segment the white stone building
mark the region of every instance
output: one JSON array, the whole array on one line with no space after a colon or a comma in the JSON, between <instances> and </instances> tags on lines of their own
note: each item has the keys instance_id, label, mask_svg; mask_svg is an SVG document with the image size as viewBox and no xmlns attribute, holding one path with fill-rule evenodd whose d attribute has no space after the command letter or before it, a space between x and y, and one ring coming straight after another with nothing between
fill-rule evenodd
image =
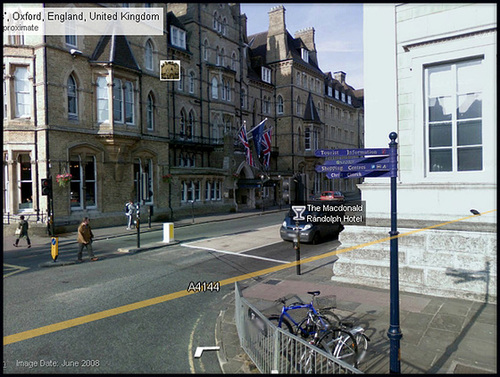
<instances>
[{"instance_id":1,"label":"white stone building","mask_svg":"<svg viewBox=\"0 0 500 377\"><path fill-rule=\"evenodd\" d=\"M364 5L365 148L388 147L390 131L398 134L397 216L400 234L433 226L437 226L399 239L400 283L403 290L440 295L484 299L486 294L496 298L496 232L497 110L496 79L496 4L397 4ZM359 187L366 204L368 227L348 228L340 235L344 245L360 242L360 232L366 241L387 236L390 224L390 178L367 178ZM339 260L336 274L347 279L363 280L370 284L387 287L389 276L388 256L389 242L384 242L363 253L350 253ZM471 208L479 211L481 216L471 217Z\"/></svg>"}]
</instances>

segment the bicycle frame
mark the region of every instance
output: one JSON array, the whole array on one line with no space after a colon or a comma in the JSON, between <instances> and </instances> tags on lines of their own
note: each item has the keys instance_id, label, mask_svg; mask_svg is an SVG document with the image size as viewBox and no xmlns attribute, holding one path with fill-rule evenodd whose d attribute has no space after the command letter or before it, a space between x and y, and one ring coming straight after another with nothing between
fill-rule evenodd
<instances>
[{"instance_id":1,"label":"bicycle frame","mask_svg":"<svg viewBox=\"0 0 500 377\"><path fill-rule=\"evenodd\" d=\"M307 304L291 305L289 306L283 305L281 313L279 318L278 327L282 327L283 318L285 317L297 328L304 334L311 335L316 332L309 332L305 329L299 326L299 322L295 321L287 311L299 309L307 309L315 315L320 321L322 326L326 329L328 325L319 314L317 310L316 310L311 302Z\"/></svg>"}]
</instances>

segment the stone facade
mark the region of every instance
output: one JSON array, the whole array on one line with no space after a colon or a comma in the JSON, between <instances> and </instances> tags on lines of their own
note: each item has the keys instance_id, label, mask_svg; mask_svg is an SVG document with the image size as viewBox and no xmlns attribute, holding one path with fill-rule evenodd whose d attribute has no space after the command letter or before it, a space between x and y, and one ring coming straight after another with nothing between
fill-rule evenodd
<instances>
[{"instance_id":1,"label":"stone facade","mask_svg":"<svg viewBox=\"0 0 500 377\"><path fill-rule=\"evenodd\" d=\"M246 16L241 13L239 4L213 3L157 3L152 6L164 8L165 32L159 36L57 36L14 38L4 35L4 172L5 214L49 213L49 197L41 194L41 180L50 177L53 185L52 203L55 226L72 228L85 216L91 216L94 226L124 223L123 206L126 201L141 199L143 218L152 208L153 220L172 219L188 215L219 212L277 204L280 200L281 181L298 173L306 173L308 192L313 193L333 188L333 182L321 179L314 169L317 160L314 156L314 148L359 147L363 136L363 92L356 91L345 82L345 74L323 73L317 65L317 55L312 28L300 31L292 38L284 26L285 9L281 7L269 11L269 31L260 39L246 34ZM270 167L264 168L255 152L256 167L249 166L237 134L243 125L249 131L265 118L273 133ZM180 61L180 81L160 81L160 63L164 60ZM71 182L66 185L57 183L57 175L72 174ZM287 42L278 48L270 41L278 37ZM335 188L351 190L354 186L341 182ZM18 97L29 103L23 108L17 106ZM61 7L65 4L45 4L46 7ZM302 84L294 81L300 72ZM309 57L300 56L303 49ZM116 7L112 3L99 6ZM96 4L76 4L82 7Z\"/></svg>"}]
</instances>

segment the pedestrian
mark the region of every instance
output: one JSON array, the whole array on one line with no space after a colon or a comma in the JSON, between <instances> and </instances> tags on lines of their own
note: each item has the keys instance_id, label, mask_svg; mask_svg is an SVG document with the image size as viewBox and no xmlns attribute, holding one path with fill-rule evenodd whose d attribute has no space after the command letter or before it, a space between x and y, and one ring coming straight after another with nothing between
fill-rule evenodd
<instances>
[{"instance_id":1,"label":"pedestrian","mask_svg":"<svg viewBox=\"0 0 500 377\"><path fill-rule=\"evenodd\" d=\"M85 246L89 255L91 261L96 261L99 259L94 256L92 245L92 240L94 236L91 229L90 224L90 220L88 217L84 217L81 224L78 228L78 236L77 240L79 245L79 249L77 259L78 263L82 262L82 255L84 246Z\"/></svg>"},{"instance_id":2,"label":"pedestrian","mask_svg":"<svg viewBox=\"0 0 500 377\"><path fill-rule=\"evenodd\" d=\"M16 230L16 233L17 237L15 242L13 245L18 248L18 245L20 238L26 237L28 248L31 248L31 244L28 232L29 225L27 219L26 221L24 215L20 215L20 221Z\"/></svg>"},{"instance_id":3,"label":"pedestrian","mask_svg":"<svg viewBox=\"0 0 500 377\"><path fill-rule=\"evenodd\" d=\"M132 220L135 207L132 200L128 200L130 201L125 205L125 213L128 219L127 228L127 230L131 230Z\"/></svg>"}]
</instances>

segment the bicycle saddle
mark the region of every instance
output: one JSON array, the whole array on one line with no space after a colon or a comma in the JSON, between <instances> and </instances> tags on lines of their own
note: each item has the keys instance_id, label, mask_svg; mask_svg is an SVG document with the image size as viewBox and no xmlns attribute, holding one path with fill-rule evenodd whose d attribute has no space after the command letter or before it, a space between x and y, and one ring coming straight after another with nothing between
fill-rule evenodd
<instances>
[{"instance_id":1,"label":"bicycle saddle","mask_svg":"<svg viewBox=\"0 0 500 377\"><path fill-rule=\"evenodd\" d=\"M320 295L320 291L310 291L306 293L316 296Z\"/></svg>"}]
</instances>

